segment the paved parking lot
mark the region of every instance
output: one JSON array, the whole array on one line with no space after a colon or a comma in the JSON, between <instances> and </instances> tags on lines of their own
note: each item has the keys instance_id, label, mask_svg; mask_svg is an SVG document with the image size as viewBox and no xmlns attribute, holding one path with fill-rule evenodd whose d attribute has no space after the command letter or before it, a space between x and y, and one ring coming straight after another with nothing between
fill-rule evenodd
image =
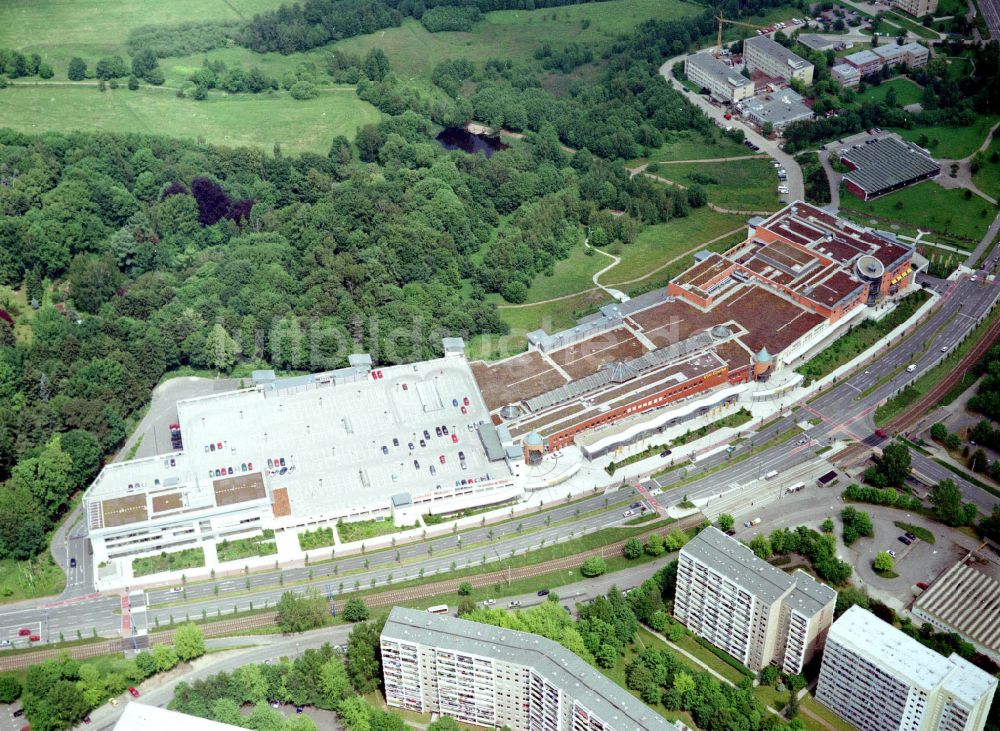
<instances>
[{"instance_id":1,"label":"paved parking lot","mask_svg":"<svg viewBox=\"0 0 1000 731\"><path fill-rule=\"evenodd\" d=\"M844 484L829 488L819 488L813 483L798 493L786 496L754 513L753 517L761 517L761 524L748 529L743 527L744 515L737 515L736 538L745 542L761 531L766 534L778 528L793 528L803 524L816 530L827 517L834 519L838 550L838 557L852 564L856 572L851 582L866 589L869 594L897 609L907 606L916 593L914 587L917 582L929 582L949 568L969 550L977 547L978 541L972 537L924 517L881 506L855 504L856 509L869 513L875 530L874 538L861 538L848 548L841 540L843 527L838 514L846 505L840 498ZM918 540L907 546L897 540L905 532L894 525L895 520L928 528L937 538L933 545ZM876 554L884 549L896 551L895 572L899 574L898 578L887 580L876 575L871 566Z\"/></svg>"}]
</instances>

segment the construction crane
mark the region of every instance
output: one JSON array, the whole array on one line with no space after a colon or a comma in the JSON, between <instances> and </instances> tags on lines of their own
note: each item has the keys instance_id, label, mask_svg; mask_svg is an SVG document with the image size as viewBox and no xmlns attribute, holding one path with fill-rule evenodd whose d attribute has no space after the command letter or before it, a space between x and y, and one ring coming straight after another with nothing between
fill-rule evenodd
<instances>
[{"instance_id":1,"label":"construction crane","mask_svg":"<svg viewBox=\"0 0 1000 731\"><path fill-rule=\"evenodd\" d=\"M760 30L771 30L765 26L760 26L740 21L726 19L720 15L714 16L718 23L718 31L716 48L714 54L717 59L721 53L722 45L722 38L723 24L727 24L745 27Z\"/></svg>"}]
</instances>

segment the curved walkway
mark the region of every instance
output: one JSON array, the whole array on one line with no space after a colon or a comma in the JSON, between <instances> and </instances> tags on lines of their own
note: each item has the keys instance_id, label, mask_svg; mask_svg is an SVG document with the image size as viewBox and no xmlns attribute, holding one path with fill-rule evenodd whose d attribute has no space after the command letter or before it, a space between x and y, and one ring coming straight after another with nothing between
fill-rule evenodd
<instances>
[{"instance_id":1,"label":"curved walkway","mask_svg":"<svg viewBox=\"0 0 1000 731\"><path fill-rule=\"evenodd\" d=\"M691 256L698 251L712 244L745 230L745 226L740 226L687 250L650 270L645 274L639 277L617 283L618 286L624 286L640 282L656 274L669 266L686 257ZM536 302L516 304L498 304L497 309L519 309L549 304L570 299L593 292L604 290L604 286L598 283L597 287L590 288L569 294ZM611 269L613 267L608 267L594 275L597 277ZM598 249L594 250L603 253Z\"/></svg>"}]
</instances>

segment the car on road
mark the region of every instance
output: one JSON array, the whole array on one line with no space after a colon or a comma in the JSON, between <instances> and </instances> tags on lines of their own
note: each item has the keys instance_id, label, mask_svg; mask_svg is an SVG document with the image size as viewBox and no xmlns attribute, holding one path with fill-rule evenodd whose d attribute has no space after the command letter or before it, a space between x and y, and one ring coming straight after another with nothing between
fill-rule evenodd
<instances>
[{"instance_id":1,"label":"car on road","mask_svg":"<svg viewBox=\"0 0 1000 731\"><path fill-rule=\"evenodd\" d=\"M452 399L452 403L453 407L458 407L459 403L457 399Z\"/></svg>"},{"instance_id":2,"label":"car on road","mask_svg":"<svg viewBox=\"0 0 1000 731\"><path fill-rule=\"evenodd\" d=\"M82 720L86 724L91 724L91 719L89 715L85 715Z\"/></svg>"},{"instance_id":3,"label":"car on road","mask_svg":"<svg viewBox=\"0 0 1000 731\"><path fill-rule=\"evenodd\" d=\"M411 452L414 448L414 443L411 441L412 442L408 442L408 448Z\"/></svg>"},{"instance_id":4,"label":"car on road","mask_svg":"<svg viewBox=\"0 0 1000 731\"><path fill-rule=\"evenodd\" d=\"M876 429L874 433L877 438L882 439L886 438L887 434L884 429L878 428L880 429Z\"/></svg>"},{"instance_id":5,"label":"car on road","mask_svg":"<svg viewBox=\"0 0 1000 731\"><path fill-rule=\"evenodd\" d=\"M947 346L943 346L940 348L940 352L945 353L943 352L947 352L948 348Z\"/></svg>"},{"instance_id":6,"label":"car on road","mask_svg":"<svg viewBox=\"0 0 1000 731\"><path fill-rule=\"evenodd\" d=\"M487 599L483 601L483 606L492 606L496 604L496 600L492 598Z\"/></svg>"},{"instance_id":7,"label":"car on road","mask_svg":"<svg viewBox=\"0 0 1000 731\"><path fill-rule=\"evenodd\" d=\"M9 647L12 645L11 641L7 639L2 639L4 640L0 640L0 647Z\"/></svg>"},{"instance_id":8,"label":"car on road","mask_svg":"<svg viewBox=\"0 0 1000 731\"><path fill-rule=\"evenodd\" d=\"M419 470L420 467L419 462L419 461L415 459L413 462L414 467Z\"/></svg>"},{"instance_id":9,"label":"car on road","mask_svg":"<svg viewBox=\"0 0 1000 731\"><path fill-rule=\"evenodd\" d=\"M512 600L508 603L507 607L510 608L516 608L521 606L521 602L517 600Z\"/></svg>"},{"instance_id":10,"label":"car on road","mask_svg":"<svg viewBox=\"0 0 1000 731\"><path fill-rule=\"evenodd\" d=\"M452 433L451 438L453 443L458 443L458 438L457 434ZM471 429L471 424L470 426L470 431Z\"/></svg>"},{"instance_id":11,"label":"car on road","mask_svg":"<svg viewBox=\"0 0 1000 731\"><path fill-rule=\"evenodd\" d=\"M638 509L642 507L642 503L640 502L635 502L630 505L631 510L632 509Z\"/></svg>"},{"instance_id":12,"label":"car on road","mask_svg":"<svg viewBox=\"0 0 1000 731\"><path fill-rule=\"evenodd\" d=\"M73 556L70 560L70 567L72 568L76 568L77 564L77 559Z\"/></svg>"},{"instance_id":13,"label":"car on road","mask_svg":"<svg viewBox=\"0 0 1000 731\"><path fill-rule=\"evenodd\" d=\"M117 698L113 698L109 700L110 705L115 706L115 707L119 705L119 701Z\"/></svg>"},{"instance_id":14,"label":"car on road","mask_svg":"<svg viewBox=\"0 0 1000 731\"><path fill-rule=\"evenodd\" d=\"M537 591L537 596L546 596L550 593L550 589L541 589Z\"/></svg>"},{"instance_id":15,"label":"car on road","mask_svg":"<svg viewBox=\"0 0 1000 731\"><path fill-rule=\"evenodd\" d=\"M443 455L439 455L439 460L440 464L445 464L446 462L445 456L442 454Z\"/></svg>"},{"instance_id":16,"label":"car on road","mask_svg":"<svg viewBox=\"0 0 1000 731\"><path fill-rule=\"evenodd\" d=\"M655 488L649 492L650 496L654 497L659 495L662 494L662 489L658 488Z\"/></svg>"},{"instance_id":17,"label":"car on road","mask_svg":"<svg viewBox=\"0 0 1000 731\"><path fill-rule=\"evenodd\" d=\"M661 451L659 455L662 459L672 454L672 450L668 449L664 449L666 450Z\"/></svg>"},{"instance_id":18,"label":"car on road","mask_svg":"<svg viewBox=\"0 0 1000 731\"><path fill-rule=\"evenodd\" d=\"M12 716L16 718L19 717L23 716L25 712L23 708L19 708L12 712Z\"/></svg>"},{"instance_id":19,"label":"car on road","mask_svg":"<svg viewBox=\"0 0 1000 731\"><path fill-rule=\"evenodd\" d=\"M139 691L136 688L132 687L128 687L128 692L134 697L139 697L140 695Z\"/></svg>"},{"instance_id":20,"label":"car on road","mask_svg":"<svg viewBox=\"0 0 1000 731\"><path fill-rule=\"evenodd\" d=\"M429 440L430 439L430 435L429 431L425 429L424 431L423 429L423 436L425 440Z\"/></svg>"},{"instance_id":21,"label":"car on road","mask_svg":"<svg viewBox=\"0 0 1000 731\"><path fill-rule=\"evenodd\" d=\"M904 535L900 535L897 539L905 545L911 545L912 541L909 539Z\"/></svg>"},{"instance_id":22,"label":"car on road","mask_svg":"<svg viewBox=\"0 0 1000 731\"><path fill-rule=\"evenodd\" d=\"M633 515L633 511L631 510L627 510L623 512L622 516L625 517L629 517Z\"/></svg>"},{"instance_id":23,"label":"car on road","mask_svg":"<svg viewBox=\"0 0 1000 731\"><path fill-rule=\"evenodd\" d=\"M30 629L24 628L20 628L18 631L18 635L21 636L27 636L31 634L31 633Z\"/></svg>"},{"instance_id":24,"label":"car on road","mask_svg":"<svg viewBox=\"0 0 1000 731\"><path fill-rule=\"evenodd\" d=\"M302 706L296 706L296 714L302 714L304 711L304 707Z\"/></svg>"},{"instance_id":25,"label":"car on road","mask_svg":"<svg viewBox=\"0 0 1000 731\"><path fill-rule=\"evenodd\" d=\"M910 373L912 373L917 368L916 364L911 364L907 366L906 371Z\"/></svg>"},{"instance_id":26,"label":"car on road","mask_svg":"<svg viewBox=\"0 0 1000 731\"><path fill-rule=\"evenodd\" d=\"M171 587L173 588L169 589L169 593L180 593L184 591L183 587Z\"/></svg>"},{"instance_id":27,"label":"car on road","mask_svg":"<svg viewBox=\"0 0 1000 731\"><path fill-rule=\"evenodd\" d=\"M925 582L917 582L916 584L917 588L918 588L922 590L926 590L928 588L928 584Z\"/></svg>"},{"instance_id":28,"label":"car on road","mask_svg":"<svg viewBox=\"0 0 1000 731\"><path fill-rule=\"evenodd\" d=\"M388 447L384 444L381 448L383 455L388 455L389 453Z\"/></svg>"},{"instance_id":29,"label":"car on road","mask_svg":"<svg viewBox=\"0 0 1000 731\"><path fill-rule=\"evenodd\" d=\"M29 638L28 638L30 642L39 642L40 640L40 636L38 635L34 635L34 634L29 636Z\"/></svg>"}]
</instances>

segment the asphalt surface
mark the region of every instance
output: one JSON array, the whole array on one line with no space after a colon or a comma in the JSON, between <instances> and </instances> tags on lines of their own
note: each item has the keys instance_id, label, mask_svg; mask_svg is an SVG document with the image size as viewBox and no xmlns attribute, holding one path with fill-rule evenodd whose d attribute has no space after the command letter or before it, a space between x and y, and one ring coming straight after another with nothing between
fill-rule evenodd
<instances>
[{"instance_id":1,"label":"asphalt surface","mask_svg":"<svg viewBox=\"0 0 1000 731\"><path fill-rule=\"evenodd\" d=\"M725 486L754 482L773 469L782 473L815 459L819 450L837 439L848 438L877 447L888 440L876 437L872 414L878 405L938 364L988 312L1000 296L1000 286L996 283L962 277L945 295L939 307L917 330L866 368L844 379L792 413L787 414L741 444L729 455L723 452L709 456L685 469L675 470L641 484L647 490L663 490L662 494L654 498L661 506L673 505L687 496L691 499L703 498L722 492ZM768 450L699 479L698 474L752 451L754 443L760 445L802 421L818 422L802 433L796 431ZM966 499L974 502L987 513L997 501L993 496L965 480L955 479ZM925 465L926 458L911 450L915 463L922 465L933 475L957 477L935 463L936 470ZM685 457L675 449L674 459ZM809 440L806 444L798 444L803 436ZM910 364L917 366L913 371L906 370Z\"/></svg>"},{"instance_id":2,"label":"asphalt surface","mask_svg":"<svg viewBox=\"0 0 1000 731\"><path fill-rule=\"evenodd\" d=\"M140 628L169 624L172 618L176 621L201 618L202 613L212 616L261 607L274 605L287 588L302 591L311 586L330 596L352 591L356 581L363 588L384 587L418 577L422 568L426 579L450 570L453 562L459 567L482 564L483 555L490 563L517 553L558 542L624 522L623 508L614 505L630 498L630 491L619 491L607 496L610 505L606 508L604 494L535 514L523 516L504 524L462 530L455 534L361 555L355 555L301 567L268 571L146 592L146 613L132 613L132 623ZM0 640L8 639L18 646L27 646L28 640L17 635L22 626L40 635L44 643L76 639L78 629L85 638L95 631L102 636L116 636L121 629L121 598L116 594L49 603L43 607L22 605L0 613Z\"/></svg>"},{"instance_id":3,"label":"asphalt surface","mask_svg":"<svg viewBox=\"0 0 1000 731\"><path fill-rule=\"evenodd\" d=\"M884 441L875 437L872 413L878 404L931 368L953 348L995 304L1000 294L998 284L964 277L950 286L937 310L914 333L862 371L854 373L789 414L792 404L785 403L785 414L738 444L731 455L721 451L641 484L646 491L663 490L655 500L662 506L672 506L685 498L709 497L734 486L757 482L771 469L783 473L814 461L820 448L846 436L876 447ZM459 567L502 559L513 550L519 553L571 537L623 522L622 507L605 508L605 495L596 495L578 503L524 517L509 524L461 531L455 535L399 547L399 564L392 549L301 567L234 577L188 586L175 594L166 589L147 592L147 627L206 615L226 614L254 607L272 606L292 583L299 592L309 585L334 597L355 587L383 587L416 577L423 568L425 578ZM0 638L18 641L17 630L23 627L38 632L45 643L93 633L114 637L121 628L120 597L113 595L53 603L15 606L0 614ZM987 512L997 500L969 482L956 479L965 496ZM661 464L690 459L681 448ZM782 434L788 436L760 453L751 452ZM816 422L803 433L791 427L802 421ZM607 498L615 503L629 498L629 493L617 492ZM731 464L703 477L704 471L727 462ZM133 623L143 627L143 614L133 613ZM914 454L915 464L922 464L921 455ZM905 370L910 363L916 366L912 373ZM553 525L544 525L548 515Z\"/></svg>"},{"instance_id":4,"label":"asphalt surface","mask_svg":"<svg viewBox=\"0 0 1000 731\"><path fill-rule=\"evenodd\" d=\"M113 728L128 701L164 707L172 699L175 688L181 682L189 683L222 672L231 672L243 665L300 656L306 649L316 648L327 642L333 645L345 645L352 627L348 624L292 636L272 635L207 639L206 646L210 649L238 648L233 651L203 657L192 670L174 677L168 682L155 687L137 686L141 697L134 699L126 693L119 697L119 706L105 705L91 713L92 724L77 727L97 731ZM675 552L627 570L576 582L555 588L560 604L575 613L577 603L586 603L614 588L625 591L635 588L676 557ZM520 608L527 608L548 601L548 597L534 593L505 597L494 606L506 608L510 600L520 601ZM256 646L247 649L248 643Z\"/></svg>"}]
</instances>

